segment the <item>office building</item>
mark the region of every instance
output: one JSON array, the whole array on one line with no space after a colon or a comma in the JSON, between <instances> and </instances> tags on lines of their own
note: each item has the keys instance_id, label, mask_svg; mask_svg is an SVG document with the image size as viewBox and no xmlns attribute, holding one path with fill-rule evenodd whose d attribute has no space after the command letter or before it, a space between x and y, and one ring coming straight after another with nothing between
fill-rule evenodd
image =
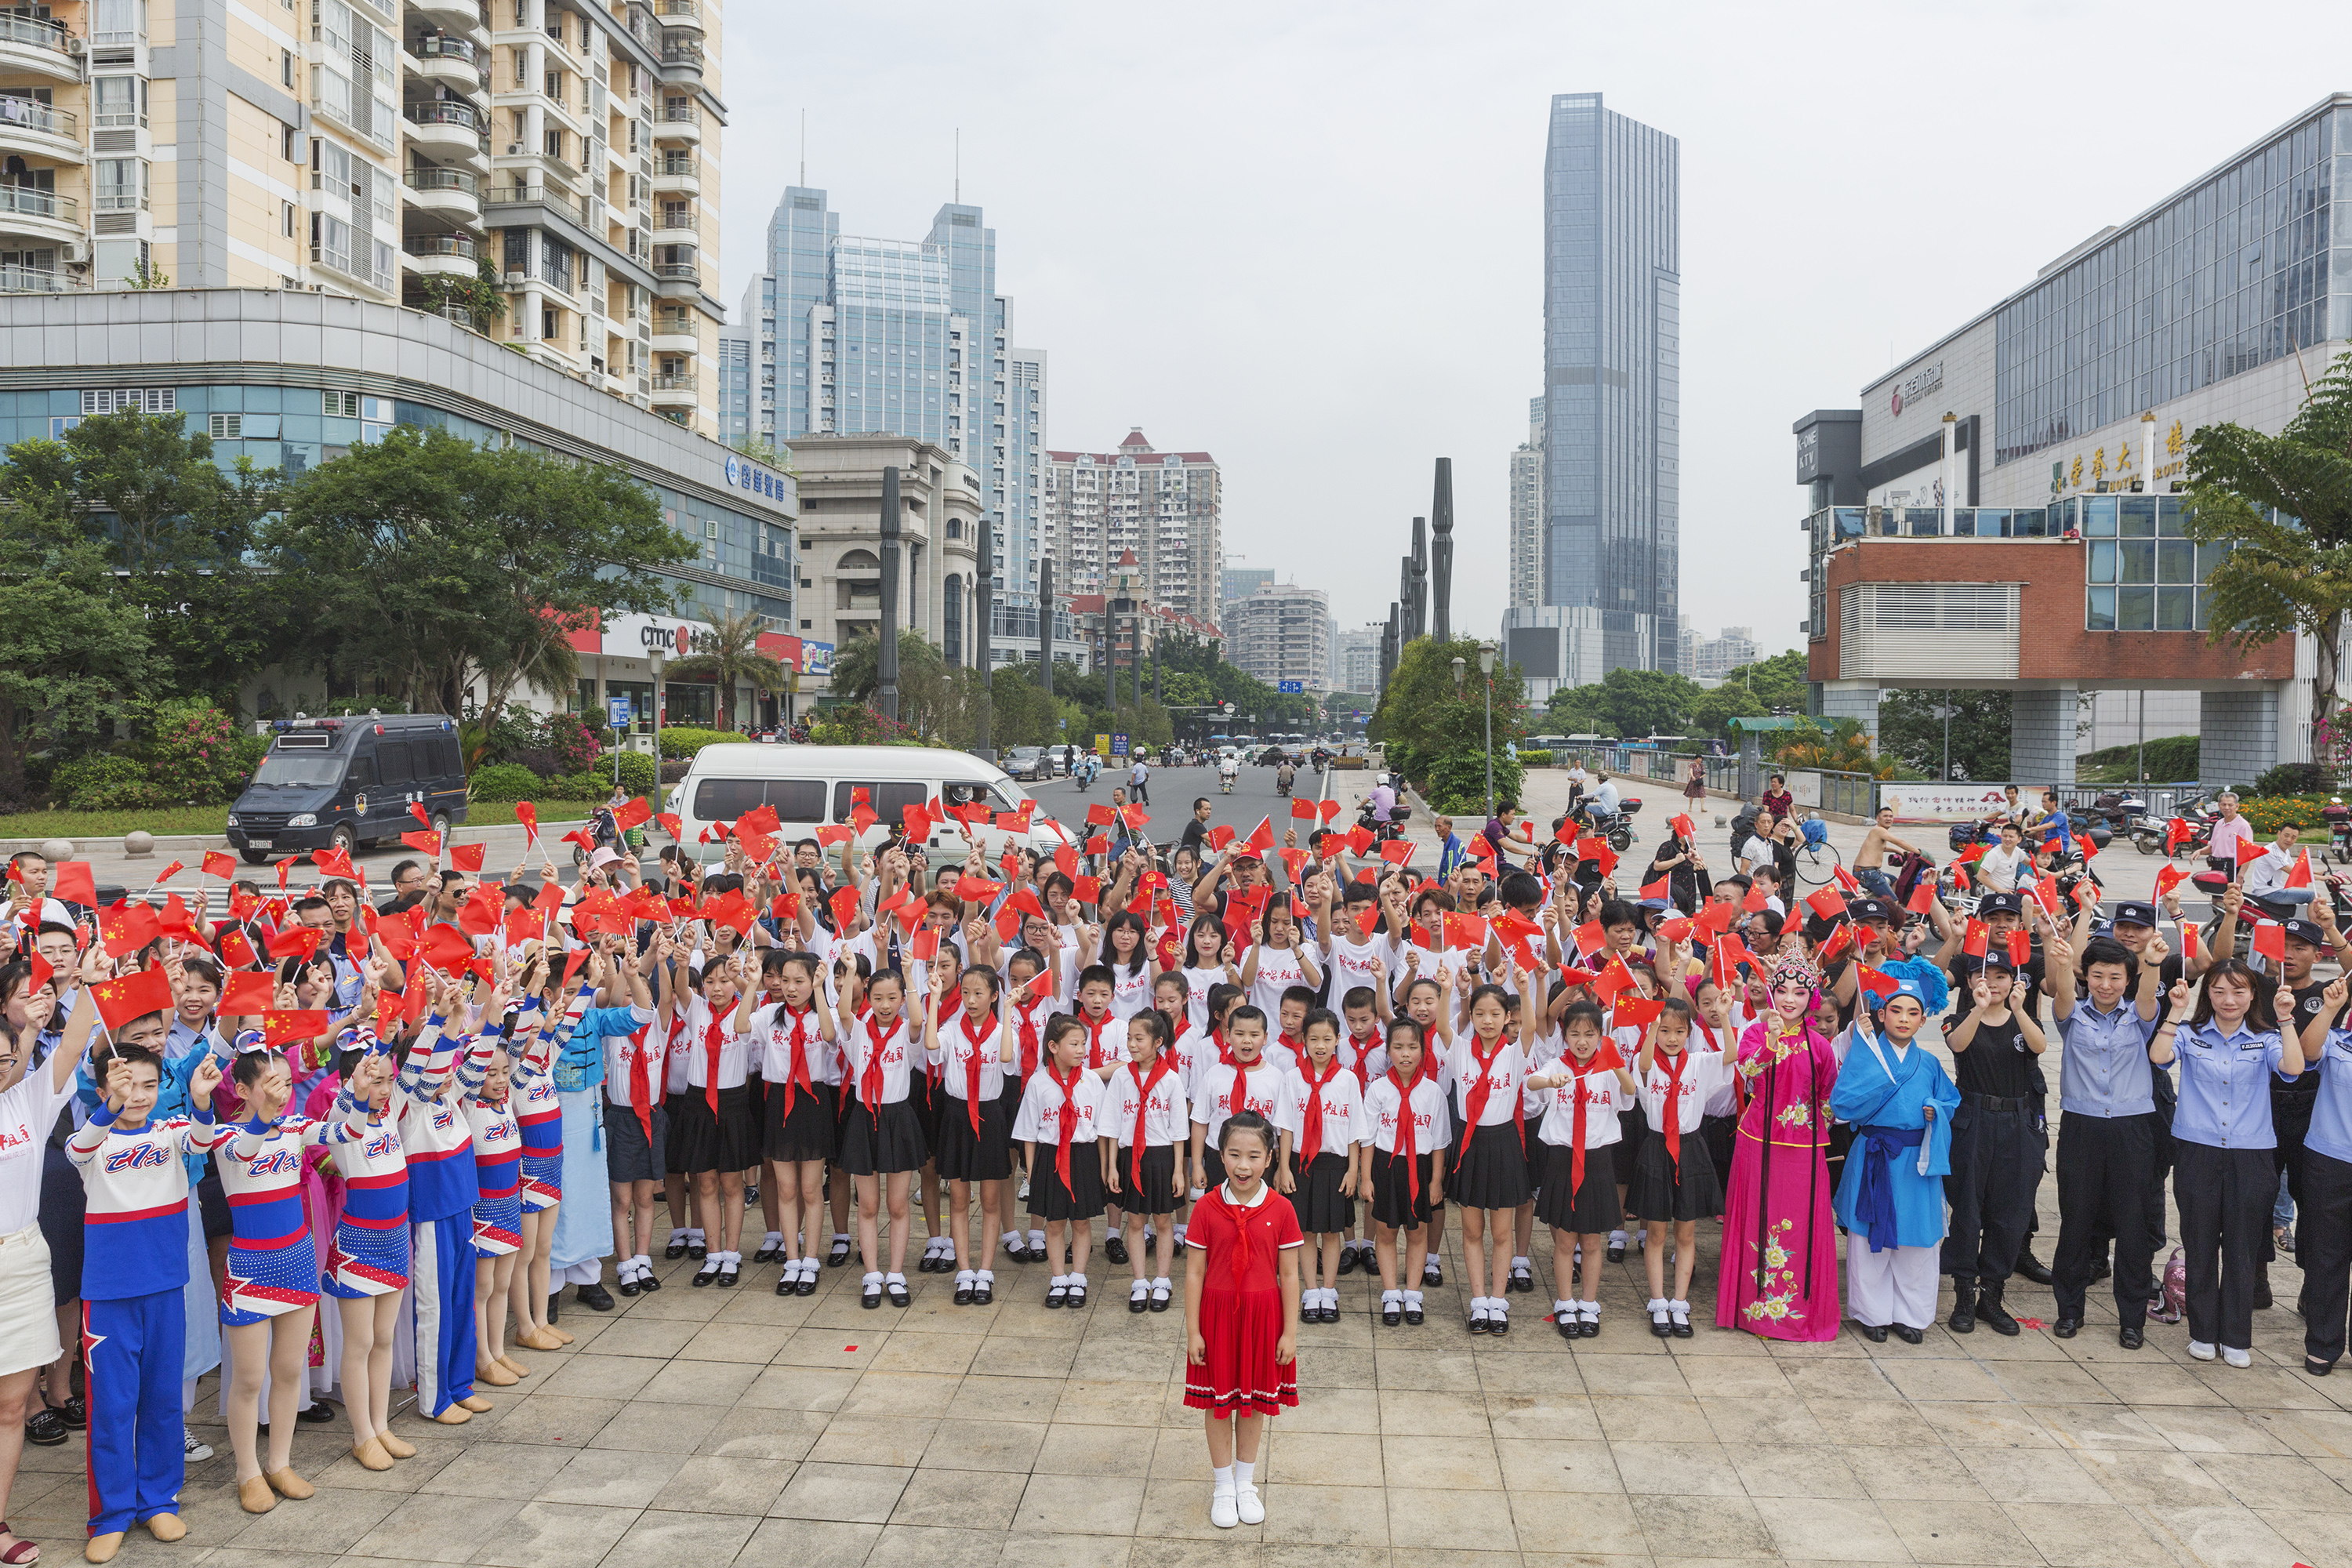
<instances>
[{"instance_id":1,"label":"office building","mask_svg":"<svg viewBox=\"0 0 2352 1568\"><path fill-rule=\"evenodd\" d=\"M976 476L994 540L995 636L1034 638L1045 524L1041 458L1047 410L1047 356L1013 342L1013 301L995 291L995 235L978 206L953 202L940 207L922 241L902 241L845 234L825 189L788 185L769 223L765 269L747 284L736 326L750 342L751 397L726 437L761 437L782 448L810 434L892 434L937 447Z\"/></svg>"},{"instance_id":2,"label":"office building","mask_svg":"<svg viewBox=\"0 0 2352 1568\"><path fill-rule=\"evenodd\" d=\"M1221 594L1223 603L1230 604L1273 584L1276 574L1271 569L1225 567L1221 574Z\"/></svg>"},{"instance_id":3,"label":"office building","mask_svg":"<svg viewBox=\"0 0 2352 1568\"><path fill-rule=\"evenodd\" d=\"M2244 784L2275 763L2308 756L2314 651L2292 637L2246 649L2211 644L2201 582L2217 555L2187 539L2181 500L2187 438L2200 426L2228 422L2274 434L2295 415L2307 384L2352 336L2352 247L2336 236L2329 208L2337 180L2352 178L2352 95L2333 95L2144 211L2071 246L2016 290L1863 388L1860 408L1814 411L1795 421L1799 482L1805 486L1808 663L1818 712L1874 724L1882 689L1967 685L2011 691L2012 775L2021 781L2072 780L2085 692L2195 692L2206 780Z\"/></svg>"},{"instance_id":4,"label":"office building","mask_svg":"<svg viewBox=\"0 0 2352 1568\"><path fill-rule=\"evenodd\" d=\"M1045 542L1056 563L1056 584L1072 593L1102 593L1111 565L1130 550L1143 569L1148 598L1168 609L1200 621L1222 625L1223 555L1221 539L1222 495L1219 466L1209 452L1159 452L1137 427L1111 452L1045 451Z\"/></svg>"},{"instance_id":5,"label":"office building","mask_svg":"<svg viewBox=\"0 0 2352 1568\"><path fill-rule=\"evenodd\" d=\"M326 0L218 9L189 0L70 0L0 15L1 292L64 293L153 287L301 289L425 309L524 350L562 374L705 434L718 429L709 356L722 315L706 254L718 241L719 0L586 1L451 0Z\"/></svg>"},{"instance_id":6,"label":"office building","mask_svg":"<svg viewBox=\"0 0 2352 1568\"><path fill-rule=\"evenodd\" d=\"M1674 669L1678 662L1679 247L1679 141L1604 108L1600 93L1558 94L1551 100L1545 183L1542 606L1594 610L1601 617L1603 667Z\"/></svg>"},{"instance_id":7,"label":"office building","mask_svg":"<svg viewBox=\"0 0 2352 1568\"><path fill-rule=\"evenodd\" d=\"M1533 608L1545 603L1544 397L1530 398L1528 437L1510 455L1508 480L1509 575L1507 605L1518 608Z\"/></svg>"},{"instance_id":8,"label":"office building","mask_svg":"<svg viewBox=\"0 0 2352 1568\"><path fill-rule=\"evenodd\" d=\"M1685 675L1701 681L1720 681L1730 670L1753 662L1759 657L1759 647L1749 626L1727 626L1718 637L1706 638L1686 628L1684 633L1684 645L1686 652Z\"/></svg>"},{"instance_id":9,"label":"office building","mask_svg":"<svg viewBox=\"0 0 2352 1568\"><path fill-rule=\"evenodd\" d=\"M1386 627L1383 623L1374 623L1339 633L1338 638L1339 689L1360 694L1375 693L1379 688L1381 643Z\"/></svg>"},{"instance_id":10,"label":"office building","mask_svg":"<svg viewBox=\"0 0 2352 1568\"><path fill-rule=\"evenodd\" d=\"M751 344L748 335L730 326L719 331L715 362L718 378L718 417L722 438L731 445L740 445L751 398Z\"/></svg>"},{"instance_id":11,"label":"office building","mask_svg":"<svg viewBox=\"0 0 2352 1568\"><path fill-rule=\"evenodd\" d=\"M1507 606L1501 620L1500 639L1505 657L1518 667L1530 704L1542 704L1558 689L1598 683L1606 676L1608 641L1601 610L1547 605L1528 608Z\"/></svg>"},{"instance_id":12,"label":"office building","mask_svg":"<svg viewBox=\"0 0 2352 1568\"><path fill-rule=\"evenodd\" d=\"M1276 582L1226 605L1222 622L1225 660L1269 686L1297 680L1307 692L1319 695L1332 689L1333 625L1325 591Z\"/></svg>"}]
</instances>

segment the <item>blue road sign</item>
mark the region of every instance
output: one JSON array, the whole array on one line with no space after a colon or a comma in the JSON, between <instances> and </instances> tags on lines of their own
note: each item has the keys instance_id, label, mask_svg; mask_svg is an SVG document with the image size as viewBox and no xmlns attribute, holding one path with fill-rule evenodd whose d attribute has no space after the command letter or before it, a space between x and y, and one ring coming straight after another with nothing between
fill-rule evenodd
<instances>
[{"instance_id":1,"label":"blue road sign","mask_svg":"<svg viewBox=\"0 0 2352 1568\"><path fill-rule=\"evenodd\" d=\"M1277 691L1283 694L1302 694L1304 690L1303 681L1295 680L1284 680L1277 683Z\"/></svg>"},{"instance_id":2,"label":"blue road sign","mask_svg":"<svg viewBox=\"0 0 2352 1568\"><path fill-rule=\"evenodd\" d=\"M621 696L608 698L609 726L617 730L626 730L632 722L632 703L629 698Z\"/></svg>"},{"instance_id":3,"label":"blue road sign","mask_svg":"<svg viewBox=\"0 0 2352 1568\"><path fill-rule=\"evenodd\" d=\"M1123 732L1112 732L1110 745L1110 754L1115 757L1127 757L1129 753L1129 736Z\"/></svg>"}]
</instances>

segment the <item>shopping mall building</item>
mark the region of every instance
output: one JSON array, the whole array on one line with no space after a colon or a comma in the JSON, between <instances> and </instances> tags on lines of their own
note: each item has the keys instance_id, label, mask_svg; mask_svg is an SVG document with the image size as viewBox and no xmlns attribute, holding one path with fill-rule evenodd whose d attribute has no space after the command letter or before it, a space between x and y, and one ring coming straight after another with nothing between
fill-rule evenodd
<instances>
[{"instance_id":1,"label":"shopping mall building","mask_svg":"<svg viewBox=\"0 0 2352 1568\"><path fill-rule=\"evenodd\" d=\"M1811 411L1794 424L1806 508L1809 669L1819 715L1874 722L1886 688L1999 688L2013 692L2012 778L2071 783L2079 734L2095 694L2141 693L2152 735L2200 732L2205 782L2246 784L2272 764L2309 756L2311 649L2288 637L2244 650L2209 641L2204 579L2219 557L2184 536L2185 444L2198 427L2224 421L2276 433L2352 334L2352 93L2333 96L2135 218L2090 237L2043 268L2032 282L1864 388L1859 409Z\"/></svg>"}]
</instances>

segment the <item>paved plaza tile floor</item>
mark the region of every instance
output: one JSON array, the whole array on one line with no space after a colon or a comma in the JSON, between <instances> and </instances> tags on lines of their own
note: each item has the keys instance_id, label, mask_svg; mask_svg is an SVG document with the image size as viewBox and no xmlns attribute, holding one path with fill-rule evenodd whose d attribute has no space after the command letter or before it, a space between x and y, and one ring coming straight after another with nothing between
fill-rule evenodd
<instances>
[{"instance_id":1,"label":"paved plaza tile floor","mask_svg":"<svg viewBox=\"0 0 2352 1568\"><path fill-rule=\"evenodd\" d=\"M773 1266L751 1267L737 1289L690 1289L691 1260L666 1265L667 1288L603 1316L567 1304L560 1323L579 1341L562 1352L517 1352L534 1374L462 1428L398 1418L418 1456L378 1475L350 1460L342 1425L300 1427L294 1456L319 1495L256 1518L237 1509L225 1431L197 1425L220 1453L188 1477L185 1542L164 1548L134 1531L120 1562L224 1568L315 1568L374 1561L549 1568L795 1568L1266 1564L1270 1568L1801 1562L2082 1565L2352 1563L2352 1374L2315 1381L2299 1372L2301 1321L2284 1307L2259 1314L2251 1371L2190 1362L2183 1326L2152 1325L2144 1351L2117 1348L2110 1297L2074 1341L1930 1329L1926 1343L1780 1345L1702 1325L1693 1340L1660 1342L1646 1331L1636 1253L1606 1286L1602 1336L1570 1346L1545 1321L1550 1260L1538 1241L1538 1293L1516 1297L1507 1339L1473 1338L1462 1327L1458 1246L1422 1328L1381 1328L1375 1287L1353 1274L1341 1286L1342 1321L1302 1329L1302 1406L1276 1420L1260 1468L1266 1522L1225 1532L1211 1527L1201 1418L1181 1405L1181 1312L1129 1315L1122 1270L1096 1260L1087 1310L1045 1309L1045 1266L1002 1264L992 1307L953 1307L951 1276L912 1275L909 1309L862 1310L855 1269L828 1270L815 1297L776 1298ZM27 1451L11 1520L55 1563L79 1561L84 1496L79 1442ZM1715 1237L1704 1224L1696 1320L1711 1321ZM2018 1284L2011 1309L2049 1319L2049 1292ZM2289 1304L2300 1276L2282 1263L2273 1279Z\"/></svg>"}]
</instances>

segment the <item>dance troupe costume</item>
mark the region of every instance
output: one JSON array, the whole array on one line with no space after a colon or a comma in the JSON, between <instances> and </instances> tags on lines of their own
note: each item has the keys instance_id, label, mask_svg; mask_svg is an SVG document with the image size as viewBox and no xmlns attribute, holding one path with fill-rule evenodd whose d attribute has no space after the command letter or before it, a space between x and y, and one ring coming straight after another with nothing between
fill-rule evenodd
<instances>
[{"instance_id":1,"label":"dance troupe costume","mask_svg":"<svg viewBox=\"0 0 2352 1568\"><path fill-rule=\"evenodd\" d=\"M1791 1030L1775 1013L1752 1023L1740 1037L1733 1063L1739 1105L1726 1204L1717 1317L1717 1327L1742 1328L1768 1338L1811 1342L1832 1341L1839 1332L1834 1228L1827 1158L1832 1092L1840 1068L1832 1046L1805 1023ZM1776 987L1785 979L1819 989L1820 974L1808 962L1783 959L1768 968L1768 986Z\"/></svg>"},{"instance_id":2,"label":"dance troupe costume","mask_svg":"<svg viewBox=\"0 0 2352 1568\"><path fill-rule=\"evenodd\" d=\"M1900 1047L1871 1031L1865 1013L1857 1015L1846 1059L1837 1074L1831 1099L1832 1112L1858 1131L1836 1194L1835 1215L1848 1231L1848 1303L1852 1316L1865 1328L1921 1330L1935 1322L1941 1245L1947 1229L1942 1177L1948 1174L1952 1112L1959 1104L1959 1090L1935 1057L1916 1041ZM1898 982L1897 993L1923 1002L1915 981Z\"/></svg>"}]
</instances>

